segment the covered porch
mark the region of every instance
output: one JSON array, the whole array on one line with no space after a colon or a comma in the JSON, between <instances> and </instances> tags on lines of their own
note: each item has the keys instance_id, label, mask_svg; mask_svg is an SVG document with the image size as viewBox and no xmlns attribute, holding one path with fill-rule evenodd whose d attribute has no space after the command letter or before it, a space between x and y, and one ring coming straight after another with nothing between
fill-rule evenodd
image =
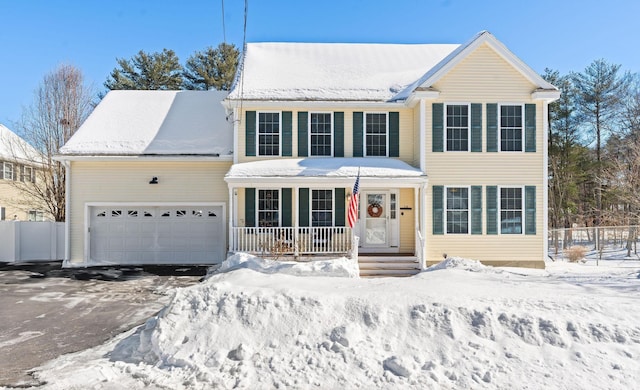
<instances>
[{"instance_id":1,"label":"covered porch","mask_svg":"<svg viewBox=\"0 0 640 390\"><path fill-rule=\"evenodd\" d=\"M285 158L234 164L225 177L229 190L230 205L229 226L229 251L249 253L272 257L292 256L298 258L321 256L345 256L357 258L358 253L410 253L422 260L424 250L422 204L427 178L421 171L400 160L388 158ZM355 181L359 173L360 178L358 221L352 230L347 223L347 214Z\"/></svg>"}]
</instances>

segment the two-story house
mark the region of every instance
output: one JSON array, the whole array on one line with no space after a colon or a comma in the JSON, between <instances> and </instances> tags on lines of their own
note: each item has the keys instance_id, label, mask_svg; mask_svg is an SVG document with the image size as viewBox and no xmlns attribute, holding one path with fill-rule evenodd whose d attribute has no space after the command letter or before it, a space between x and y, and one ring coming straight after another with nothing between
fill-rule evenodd
<instances>
[{"instance_id":1,"label":"two-story house","mask_svg":"<svg viewBox=\"0 0 640 390\"><path fill-rule=\"evenodd\" d=\"M205 140L193 137L180 120L163 120L171 110L178 112L170 103L142 121L135 117L154 110L151 96L166 93L146 91L144 96L110 94L62 151L70 169L70 241L69 265L154 261L161 257L176 263L193 263L187 249L171 244L161 219L142 241L138 221L169 213L164 222L191 216L201 218L198 204L219 206L223 225L189 242L193 245L203 240L219 242L216 253L243 251L280 257L309 258L350 254L381 264L408 263L417 269L440 261L447 256L469 257L493 265L543 267L546 255L547 105L559 97L559 91L533 71L488 32L481 32L464 45L412 44L258 43L246 45L235 85L223 102L226 112L209 125L207 143L229 142L229 153L214 155L207 149L192 151L188 146ZM120 105L127 120L113 127L124 134L118 144L138 140L140 145L123 153L121 147L87 148L103 123L115 120L116 112L100 108ZM358 177L358 222L351 229L346 215ZM187 111L200 122L208 119L199 110L215 110L193 103ZM140 140L135 129L150 121L160 122ZM143 146L156 143L169 145L178 143L163 154ZM204 251L201 262L216 263L224 258ZM190 224L178 226L185 235L194 235ZM194 176L192 170L201 170L201 176Z\"/></svg>"}]
</instances>

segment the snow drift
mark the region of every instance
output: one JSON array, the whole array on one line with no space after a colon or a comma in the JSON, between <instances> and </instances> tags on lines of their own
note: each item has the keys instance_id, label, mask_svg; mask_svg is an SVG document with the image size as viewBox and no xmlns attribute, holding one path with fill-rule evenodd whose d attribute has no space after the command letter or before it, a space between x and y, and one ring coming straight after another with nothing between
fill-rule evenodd
<instances>
[{"instance_id":1,"label":"snow drift","mask_svg":"<svg viewBox=\"0 0 640 390\"><path fill-rule=\"evenodd\" d=\"M640 316L637 311L640 296L637 284L638 268L610 276L601 268L593 273L574 274L566 268L537 271L503 269L499 272L466 259L451 259L414 277L369 279L324 277L334 271L323 267L293 272L304 277L272 271L287 269L246 257L234 259L222 267L233 272L215 273L200 285L177 290L171 304L134 332L98 350L62 357L36 374L52 387L81 385L107 389L113 383L130 388L243 388L247 389L296 388L505 388L634 388L640 379Z\"/></svg>"}]
</instances>

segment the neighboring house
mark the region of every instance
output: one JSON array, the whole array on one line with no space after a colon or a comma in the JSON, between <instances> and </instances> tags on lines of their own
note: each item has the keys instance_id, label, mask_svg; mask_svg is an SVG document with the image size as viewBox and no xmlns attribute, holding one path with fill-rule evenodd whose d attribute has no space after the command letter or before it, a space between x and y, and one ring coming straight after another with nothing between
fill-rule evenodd
<instances>
[{"instance_id":1,"label":"neighboring house","mask_svg":"<svg viewBox=\"0 0 640 390\"><path fill-rule=\"evenodd\" d=\"M227 252L244 251L278 257L306 258L358 254L362 268L393 268L400 263L416 269L441 261L445 256L469 257L491 265L543 267L546 255L547 117L548 104L558 98L560 93L487 32L481 32L464 45L388 44L248 43L235 85L228 96L217 92L111 91L61 152L69 171L67 266L164 263L219 263ZM359 220L352 232L346 218L355 180L359 174Z\"/></svg>"},{"instance_id":2,"label":"neighboring house","mask_svg":"<svg viewBox=\"0 0 640 390\"><path fill-rule=\"evenodd\" d=\"M4 125L0 124L0 220L39 221L50 220L51 216L45 211L45 207L41 202L28 195L25 189L36 184L38 177L38 171L40 155L34 148Z\"/></svg>"}]
</instances>

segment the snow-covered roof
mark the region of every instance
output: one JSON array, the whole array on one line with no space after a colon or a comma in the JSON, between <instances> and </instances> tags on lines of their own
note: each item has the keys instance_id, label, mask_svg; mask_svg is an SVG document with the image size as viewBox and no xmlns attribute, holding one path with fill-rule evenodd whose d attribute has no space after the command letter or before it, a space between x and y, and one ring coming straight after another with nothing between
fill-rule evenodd
<instances>
[{"instance_id":1,"label":"snow-covered roof","mask_svg":"<svg viewBox=\"0 0 640 390\"><path fill-rule=\"evenodd\" d=\"M19 136L5 126L0 123L0 159L5 160L15 161L23 163L32 163L41 161L41 154L32 146Z\"/></svg>"},{"instance_id":2,"label":"snow-covered roof","mask_svg":"<svg viewBox=\"0 0 640 390\"><path fill-rule=\"evenodd\" d=\"M413 83L457 48L458 44L372 44L350 43L248 43L244 55L241 74L230 94L228 99L271 100L387 101Z\"/></svg>"},{"instance_id":3,"label":"snow-covered roof","mask_svg":"<svg viewBox=\"0 0 640 390\"><path fill-rule=\"evenodd\" d=\"M426 175L417 168L397 159L376 157L370 158L326 158L312 157L310 158L284 158L280 159L256 161L234 164L226 175L225 180L230 183L265 182L274 182L280 180L289 183L293 180L304 181L308 179L320 178L326 181L328 179L332 183L340 183L347 182L352 184L358 174L363 182L373 178L378 183L392 179L403 179L408 183L413 183L426 181ZM400 180L393 186L401 186Z\"/></svg>"},{"instance_id":4,"label":"snow-covered roof","mask_svg":"<svg viewBox=\"0 0 640 390\"><path fill-rule=\"evenodd\" d=\"M220 91L150 91L128 90L109 92L75 134L60 150L60 155L105 155L109 156L156 155L214 155L227 156L232 155L233 145L233 123L226 120L226 114L221 102L226 96L228 92Z\"/></svg>"}]
</instances>

